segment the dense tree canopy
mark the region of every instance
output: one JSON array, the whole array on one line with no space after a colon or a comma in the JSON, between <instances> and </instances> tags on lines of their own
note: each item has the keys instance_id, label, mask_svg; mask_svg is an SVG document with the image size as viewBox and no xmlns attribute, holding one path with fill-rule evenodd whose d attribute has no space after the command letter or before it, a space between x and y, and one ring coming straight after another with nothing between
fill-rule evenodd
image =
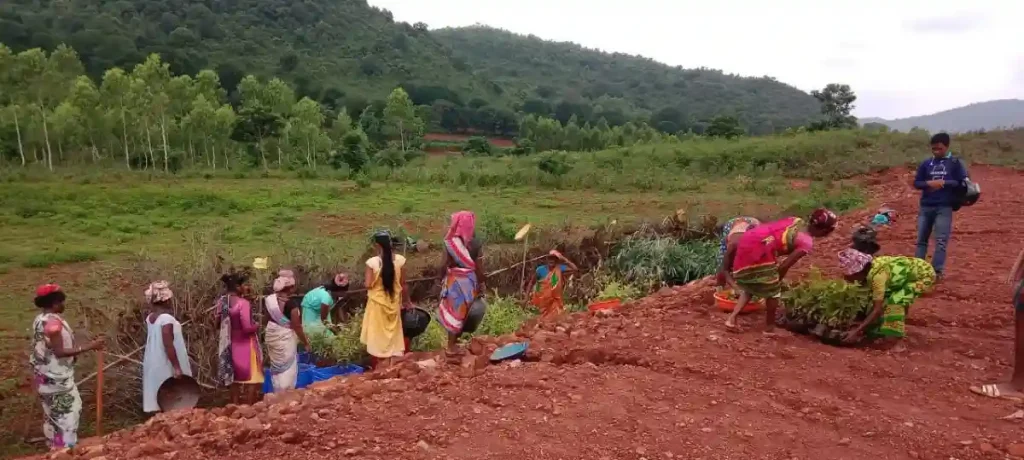
<instances>
[{"instance_id":1,"label":"dense tree canopy","mask_svg":"<svg viewBox=\"0 0 1024 460\"><path fill-rule=\"evenodd\" d=\"M371 7L363 0L174 0L162 2L147 0L77 0L73 2L41 2L34 0L7 0L0 3L0 41L17 53L36 48L52 53L62 43L78 51L86 74L98 85L110 68L130 69L145 62L149 54L158 53L170 74L197 76L203 69L211 69L226 92L226 102L240 108L239 84L249 74L263 81L277 78L293 87L297 101L305 97L322 105L329 120L344 106L355 121L372 105L380 123L385 100L396 86L403 88L414 105L429 107L420 114L426 129L513 135L518 131L517 112L552 118L566 126L574 116L580 125L603 120L613 127L640 120L663 132L699 131L717 116L734 116L749 133L767 133L806 123L818 113L818 106L811 96L769 78L742 78L707 69L685 70L638 57L594 51L570 44L550 42L482 27L429 31L425 24L396 23L389 11ZM159 126L175 108L157 106L145 116ZM388 129L383 123L376 134L366 131L371 141Z\"/></svg>"},{"instance_id":2,"label":"dense tree canopy","mask_svg":"<svg viewBox=\"0 0 1024 460\"><path fill-rule=\"evenodd\" d=\"M696 130L720 115L734 116L751 133L764 134L806 124L819 113L819 104L806 93L768 77L749 78L730 75L711 69L685 69L670 66L642 57L596 51L573 44L546 41L533 36L527 37L484 26L435 30L434 35L452 49L453 55L466 61L479 73L513 93L522 112L551 116L565 123L574 114L579 120L595 122L602 117L615 126L638 116L650 117L650 125L667 132Z\"/></svg>"}]
</instances>

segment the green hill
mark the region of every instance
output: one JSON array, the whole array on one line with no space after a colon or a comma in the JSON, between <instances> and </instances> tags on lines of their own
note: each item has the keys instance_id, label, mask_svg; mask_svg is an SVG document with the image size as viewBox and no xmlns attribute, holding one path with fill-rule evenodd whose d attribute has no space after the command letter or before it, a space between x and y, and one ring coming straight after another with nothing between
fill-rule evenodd
<instances>
[{"instance_id":1,"label":"green hill","mask_svg":"<svg viewBox=\"0 0 1024 460\"><path fill-rule=\"evenodd\" d=\"M16 52L35 47L51 50L63 42L79 52L88 73L96 80L109 67L131 68L151 53L159 53L175 73L195 75L201 69L215 69L225 87L232 90L244 75L277 76L292 84L300 96L309 96L331 107L346 106L355 114L371 102L383 100L396 85L405 87L416 104L425 105L447 100L433 111L442 114L450 106L465 106L475 110L485 106L553 116L565 122L575 113L580 122L597 123L602 117L614 126L639 117L651 117L651 124L667 132L691 129L699 131L705 122L718 115L734 115L753 133L764 133L806 123L818 114L818 103L805 93L769 78L743 78L708 69L684 70L639 57L593 51L573 44L551 42L484 27L429 31L425 25L396 22L388 11L369 6L365 0L76 0L72 2L8 0L0 3L0 40Z\"/></svg>"},{"instance_id":2,"label":"green hill","mask_svg":"<svg viewBox=\"0 0 1024 460\"><path fill-rule=\"evenodd\" d=\"M594 117L604 116L614 124L616 112L630 109L650 114L652 125L671 131L672 126L685 130L719 115L735 115L752 132L765 133L805 124L819 113L819 103L807 93L768 77L745 78L706 68L690 69L669 66L644 57L597 51L571 43L554 42L483 26L435 30L435 35L452 49L455 56L468 62L476 72L513 91L518 99L524 101L523 111L543 114L551 113L564 122L573 112L583 119L592 111Z\"/></svg>"},{"instance_id":3,"label":"green hill","mask_svg":"<svg viewBox=\"0 0 1024 460\"><path fill-rule=\"evenodd\" d=\"M225 0L221 1L79 0L72 2L41 2L34 0L8 0L0 3L0 41L16 51L34 47L50 49L63 42L78 50L89 74L98 78L107 67L130 67L144 60L149 53L158 52L176 73L193 75L206 67L217 70L225 87L232 89L246 73L264 77L278 76L293 84L300 95L309 95L321 101L365 105L363 101L384 99L393 88L401 84L425 82L440 84L468 99L473 96L501 101L500 88L492 87L456 66L448 57L448 50L423 27L394 22L389 12L368 6L364 0Z\"/></svg>"}]
</instances>

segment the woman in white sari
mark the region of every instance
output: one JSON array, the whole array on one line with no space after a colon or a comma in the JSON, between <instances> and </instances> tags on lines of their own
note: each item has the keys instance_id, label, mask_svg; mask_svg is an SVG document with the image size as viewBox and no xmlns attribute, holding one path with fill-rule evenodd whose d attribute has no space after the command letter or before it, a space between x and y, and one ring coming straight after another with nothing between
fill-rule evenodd
<instances>
[{"instance_id":1,"label":"woman in white sari","mask_svg":"<svg viewBox=\"0 0 1024 460\"><path fill-rule=\"evenodd\" d=\"M274 391L281 391L295 388L298 374L297 345L300 340L306 349L310 348L309 342L303 331L301 313L301 297L291 298L296 284L293 272L289 270L281 270L273 284L274 294L267 296L264 301L269 318L265 334L269 363L269 368Z\"/></svg>"}]
</instances>

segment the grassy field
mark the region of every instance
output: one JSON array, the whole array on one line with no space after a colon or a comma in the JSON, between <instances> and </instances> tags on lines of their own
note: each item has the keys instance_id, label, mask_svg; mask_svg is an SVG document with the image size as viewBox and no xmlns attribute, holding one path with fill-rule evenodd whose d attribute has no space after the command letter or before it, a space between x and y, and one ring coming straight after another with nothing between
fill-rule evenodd
<instances>
[{"instance_id":1,"label":"grassy field","mask_svg":"<svg viewBox=\"0 0 1024 460\"><path fill-rule=\"evenodd\" d=\"M27 345L26 332L35 310L30 301L33 288L43 282L59 282L69 291L72 326L81 331L98 329L73 312L78 305L114 305L136 295L142 287L128 282L120 273L139 254L169 265L188 256L198 238L229 249L232 260L242 263L258 256L277 256L295 249L323 254L358 274L370 232L381 227L436 243L442 236L449 213L470 208L478 214L478 230L490 244L508 242L519 227L529 222L542 232L571 232L601 224L658 221L682 208L692 215L732 216L742 214L770 217L788 213L800 214L823 204L841 211L861 206L866 200L859 188L840 179L918 160L927 155L927 136L857 131L734 140L699 140L657 145L643 145L591 153L543 154L526 157L476 158L425 158L398 170L375 168L356 177L343 170L185 172L172 176L104 169L57 171L6 169L0 172L0 227L0 309L6 320L0 324L0 366L10 370L0 375L0 451L15 453L30 448L21 442L25 436L38 436L39 409L23 383ZM971 161L1016 166L1024 160L1013 146L1024 146L1024 130L960 137L954 147ZM540 162L550 159L569 165L555 174L540 168ZM14 416L31 422L15 424ZM437 264L433 258L418 263Z\"/></svg>"}]
</instances>

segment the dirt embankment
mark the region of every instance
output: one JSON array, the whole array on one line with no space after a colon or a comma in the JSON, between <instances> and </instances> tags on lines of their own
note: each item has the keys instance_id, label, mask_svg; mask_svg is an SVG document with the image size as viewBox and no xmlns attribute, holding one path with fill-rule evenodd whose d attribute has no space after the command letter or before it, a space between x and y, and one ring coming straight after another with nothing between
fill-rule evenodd
<instances>
[{"instance_id":1,"label":"dirt embankment","mask_svg":"<svg viewBox=\"0 0 1024 460\"><path fill-rule=\"evenodd\" d=\"M309 391L273 396L257 406L161 415L143 426L108 436L102 448L90 442L77 454L90 458L247 459L255 456L284 459L358 458L371 459L797 459L998 459L1024 455L1024 431L1020 421L1000 419L1018 409L1013 403L980 398L967 391L969 385L1008 377L1012 343L1010 289L1002 283L1014 255L1024 244L1019 228L1024 228L1024 174L978 166L971 173L984 187L982 202L957 214L946 280L936 291L913 306L906 350L838 349L798 336L764 337L755 331L733 334L722 330L723 315L706 306L706 285L663 290L626 308L621 314L603 317L573 316L551 325L525 328L521 335L532 339L529 362L491 366L476 356L423 368L415 356L391 373L321 383ZM909 188L907 172L892 172L871 179L873 205L889 204L903 214L893 227L882 232L883 253L912 254L918 196ZM866 218L867 211L844 217L840 233L818 244L810 263L834 271L836 251L843 247L851 224ZM476 341L470 349L480 354L513 336L490 342ZM746 326L762 321L758 316L743 319Z\"/></svg>"}]
</instances>

